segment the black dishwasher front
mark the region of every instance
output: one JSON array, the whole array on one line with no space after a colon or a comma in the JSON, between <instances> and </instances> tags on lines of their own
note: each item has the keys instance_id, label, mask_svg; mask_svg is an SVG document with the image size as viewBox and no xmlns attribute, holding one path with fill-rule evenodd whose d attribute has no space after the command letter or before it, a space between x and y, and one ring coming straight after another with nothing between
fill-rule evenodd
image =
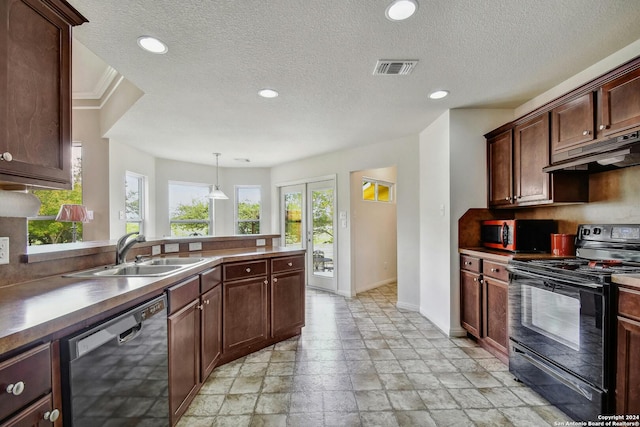
<instances>
[{"instance_id":1,"label":"black dishwasher front","mask_svg":"<svg viewBox=\"0 0 640 427\"><path fill-rule=\"evenodd\" d=\"M167 301L164 295L139 305L108 320L61 340L63 405L64 409L63 418L65 427L129 426L169 426L168 389Z\"/></svg>"}]
</instances>

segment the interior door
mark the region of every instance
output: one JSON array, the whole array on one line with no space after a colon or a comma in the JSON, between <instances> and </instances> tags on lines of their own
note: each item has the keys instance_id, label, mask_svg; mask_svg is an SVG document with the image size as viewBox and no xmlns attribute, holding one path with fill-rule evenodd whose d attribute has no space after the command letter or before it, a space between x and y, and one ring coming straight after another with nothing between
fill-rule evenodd
<instances>
[{"instance_id":1,"label":"interior door","mask_svg":"<svg viewBox=\"0 0 640 427\"><path fill-rule=\"evenodd\" d=\"M335 180L307 183L307 207L309 214L307 218L307 265L308 277L307 282L308 286L334 291L337 289L335 275L336 262L335 239L336 224L335 211Z\"/></svg>"}]
</instances>

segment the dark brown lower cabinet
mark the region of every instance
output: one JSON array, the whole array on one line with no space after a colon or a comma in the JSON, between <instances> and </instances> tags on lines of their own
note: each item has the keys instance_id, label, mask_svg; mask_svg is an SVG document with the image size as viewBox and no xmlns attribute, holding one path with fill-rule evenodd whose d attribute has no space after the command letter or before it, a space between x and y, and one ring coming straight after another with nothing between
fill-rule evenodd
<instances>
[{"instance_id":1,"label":"dark brown lower cabinet","mask_svg":"<svg viewBox=\"0 0 640 427\"><path fill-rule=\"evenodd\" d=\"M232 353L259 343L267 339L268 335L268 299L267 295L268 281L266 276L223 283L223 353Z\"/></svg>"},{"instance_id":2,"label":"dark brown lower cabinet","mask_svg":"<svg viewBox=\"0 0 640 427\"><path fill-rule=\"evenodd\" d=\"M0 427L49 427L55 424L50 419L52 412L52 397L50 393L32 404L6 422L0 425Z\"/></svg>"},{"instance_id":3,"label":"dark brown lower cabinet","mask_svg":"<svg viewBox=\"0 0 640 427\"><path fill-rule=\"evenodd\" d=\"M480 337L481 330L482 310L482 286L480 274L467 271L461 269L460 278L461 325L471 334L476 337Z\"/></svg>"},{"instance_id":4,"label":"dark brown lower cabinet","mask_svg":"<svg viewBox=\"0 0 640 427\"><path fill-rule=\"evenodd\" d=\"M214 288L203 294L201 298L201 305L202 309L201 318L201 382L204 382L215 367L221 356L222 352L222 286L219 282Z\"/></svg>"},{"instance_id":5,"label":"dark brown lower cabinet","mask_svg":"<svg viewBox=\"0 0 640 427\"><path fill-rule=\"evenodd\" d=\"M508 340L509 340L507 327L508 321L507 316L508 294L508 283L492 278L485 276L483 281L484 307L484 337L488 344L494 347L501 353L508 355Z\"/></svg>"},{"instance_id":6,"label":"dark brown lower cabinet","mask_svg":"<svg viewBox=\"0 0 640 427\"><path fill-rule=\"evenodd\" d=\"M617 357L616 380L616 414L640 414L640 365L637 360L640 353L640 291L634 289L620 288L618 299L617 336Z\"/></svg>"},{"instance_id":7,"label":"dark brown lower cabinet","mask_svg":"<svg viewBox=\"0 0 640 427\"><path fill-rule=\"evenodd\" d=\"M189 404L198 391L200 384L200 323L201 313L199 300L196 299L183 308L168 317L169 375L169 401L171 424L174 425L186 410Z\"/></svg>"},{"instance_id":8,"label":"dark brown lower cabinet","mask_svg":"<svg viewBox=\"0 0 640 427\"><path fill-rule=\"evenodd\" d=\"M275 274L272 275L271 292L271 337L275 337L304 326L305 318L305 271L298 271Z\"/></svg>"}]
</instances>

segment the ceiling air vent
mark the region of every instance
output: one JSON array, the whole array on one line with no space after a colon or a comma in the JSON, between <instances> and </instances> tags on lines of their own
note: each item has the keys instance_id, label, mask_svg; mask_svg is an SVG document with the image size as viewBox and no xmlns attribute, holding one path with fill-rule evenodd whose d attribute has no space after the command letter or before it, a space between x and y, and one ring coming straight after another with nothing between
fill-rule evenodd
<instances>
[{"instance_id":1,"label":"ceiling air vent","mask_svg":"<svg viewBox=\"0 0 640 427\"><path fill-rule=\"evenodd\" d=\"M407 75L411 73L415 67L419 60L378 60L375 67L373 74L376 75Z\"/></svg>"}]
</instances>

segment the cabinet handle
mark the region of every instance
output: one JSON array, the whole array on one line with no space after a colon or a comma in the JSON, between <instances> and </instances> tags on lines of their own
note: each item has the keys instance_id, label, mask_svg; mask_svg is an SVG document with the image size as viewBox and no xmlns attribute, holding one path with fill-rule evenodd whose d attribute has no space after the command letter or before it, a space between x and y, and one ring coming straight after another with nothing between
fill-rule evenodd
<instances>
[{"instance_id":1,"label":"cabinet handle","mask_svg":"<svg viewBox=\"0 0 640 427\"><path fill-rule=\"evenodd\" d=\"M7 393L17 396L21 394L24 390L25 387L24 382L20 381L14 384L9 384L6 389Z\"/></svg>"},{"instance_id":2,"label":"cabinet handle","mask_svg":"<svg viewBox=\"0 0 640 427\"><path fill-rule=\"evenodd\" d=\"M13 158L10 152L5 152L0 154L0 161L5 161L10 162L14 159Z\"/></svg>"},{"instance_id":3,"label":"cabinet handle","mask_svg":"<svg viewBox=\"0 0 640 427\"><path fill-rule=\"evenodd\" d=\"M589 135L590 133L590 131L588 130L584 130L582 134L585 136Z\"/></svg>"},{"instance_id":4,"label":"cabinet handle","mask_svg":"<svg viewBox=\"0 0 640 427\"><path fill-rule=\"evenodd\" d=\"M293 265L292 261L291 263L290 261L288 264L289 267L292 267Z\"/></svg>"},{"instance_id":5,"label":"cabinet handle","mask_svg":"<svg viewBox=\"0 0 640 427\"><path fill-rule=\"evenodd\" d=\"M603 124L599 126L600 131L601 130L604 130L610 128L608 127L610 126L606 125Z\"/></svg>"},{"instance_id":6,"label":"cabinet handle","mask_svg":"<svg viewBox=\"0 0 640 427\"><path fill-rule=\"evenodd\" d=\"M48 410L46 413L45 413L43 418L48 421L53 422L57 421L60 415L60 411L57 409L55 409L49 412Z\"/></svg>"},{"instance_id":7,"label":"cabinet handle","mask_svg":"<svg viewBox=\"0 0 640 427\"><path fill-rule=\"evenodd\" d=\"M246 268L246 270L244 270L248 273L251 272L251 268Z\"/></svg>"}]
</instances>

